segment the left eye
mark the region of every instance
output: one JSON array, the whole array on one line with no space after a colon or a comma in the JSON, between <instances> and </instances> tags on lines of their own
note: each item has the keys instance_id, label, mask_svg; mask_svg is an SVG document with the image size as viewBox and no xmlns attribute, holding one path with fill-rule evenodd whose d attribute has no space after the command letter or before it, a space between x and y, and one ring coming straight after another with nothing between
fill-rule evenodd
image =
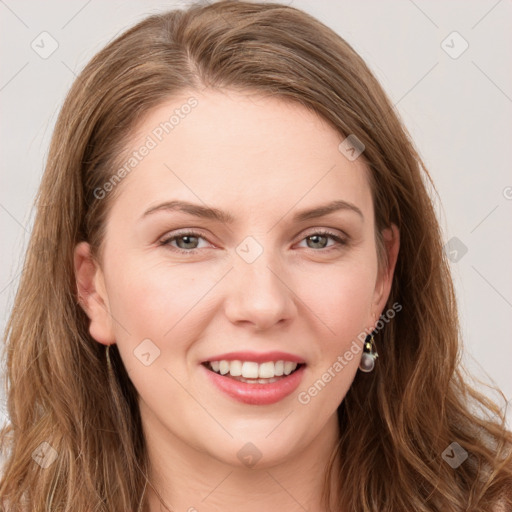
<instances>
[{"instance_id":1,"label":"left eye","mask_svg":"<svg viewBox=\"0 0 512 512\"><path fill-rule=\"evenodd\" d=\"M346 240L335 234L328 231L320 231L311 234L304 238L304 240L308 240L313 241L314 244L319 244L323 246L319 248L322 249L325 247L323 243L317 241L322 239L326 240L331 239L335 241L336 243L328 247L339 246L343 246L347 244Z\"/></svg>"},{"instance_id":2,"label":"left eye","mask_svg":"<svg viewBox=\"0 0 512 512\"><path fill-rule=\"evenodd\" d=\"M169 246L173 249L181 253L192 254L196 253L199 249L197 245L200 239L206 240L200 233L194 232L183 232L172 236L161 241L160 245L165 246ZM317 231L307 236L300 241L310 241L314 244L322 246L320 247L307 247L310 249L325 249L325 247L342 246L347 245L347 241L334 233L327 231ZM329 238L335 241L336 243L329 246L322 240L328 240ZM178 248L170 244L177 242Z\"/></svg>"}]
</instances>

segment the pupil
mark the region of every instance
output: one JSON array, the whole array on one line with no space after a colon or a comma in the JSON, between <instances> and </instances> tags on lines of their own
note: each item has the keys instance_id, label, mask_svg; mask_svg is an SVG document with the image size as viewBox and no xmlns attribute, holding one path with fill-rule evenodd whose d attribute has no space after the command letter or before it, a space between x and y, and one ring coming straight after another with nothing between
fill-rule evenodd
<instances>
[{"instance_id":1,"label":"pupil","mask_svg":"<svg viewBox=\"0 0 512 512\"><path fill-rule=\"evenodd\" d=\"M185 241L185 245L192 243L194 243L194 239L198 240L197 239L197 238L198 237L185 235L186 236L182 236L177 240L183 240ZM184 247L185 248L192 248L190 247ZM182 247L180 247L180 248L184 248ZM181 245L180 243L179 245Z\"/></svg>"},{"instance_id":2,"label":"pupil","mask_svg":"<svg viewBox=\"0 0 512 512\"><path fill-rule=\"evenodd\" d=\"M308 238L314 242L312 243L318 243L318 239L326 239L326 236L322 235L313 235ZM324 246L325 248L325 244L321 244L322 249Z\"/></svg>"}]
</instances>

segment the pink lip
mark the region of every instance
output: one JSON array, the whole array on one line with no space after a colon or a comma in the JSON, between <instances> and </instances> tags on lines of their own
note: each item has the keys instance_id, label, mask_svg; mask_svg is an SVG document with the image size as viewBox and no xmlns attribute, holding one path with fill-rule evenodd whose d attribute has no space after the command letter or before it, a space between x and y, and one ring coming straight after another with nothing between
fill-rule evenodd
<instances>
[{"instance_id":1,"label":"pink lip","mask_svg":"<svg viewBox=\"0 0 512 512\"><path fill-rule=\"evenodd\" d=\"M276 382L268 384L252 384L241 382L229 377L224 376L210 370L203 365L199 365L211 380L218 388L229 396L242 403L254 405L268 405L278 402L295 391L298 387L304 375L305 365L302 366L288 376L282 378Z\"/></svg>"},{"instance_id":2,"label":"pink lip","mask_svg":"<svg viewBox=\"0 0 512 512\"><path fill-rule=\"evenodd\" d=\"M231 361L233 360L248 361L260 363L283 360L286 361L295 362L301 364L305 363L304 359L292 354L276 351L263 353L249 352L232 352L213 356L202 362L213 361L219 361L224 360Z\"/></svg>"}]
</instances>

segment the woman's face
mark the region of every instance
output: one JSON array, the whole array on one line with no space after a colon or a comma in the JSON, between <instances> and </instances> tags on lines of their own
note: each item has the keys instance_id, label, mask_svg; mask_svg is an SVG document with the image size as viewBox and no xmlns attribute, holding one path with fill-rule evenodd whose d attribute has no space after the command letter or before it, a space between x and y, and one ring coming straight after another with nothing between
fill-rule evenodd
<instances>
[{"instance_id":1,"label":"woman's face","mask_svg":"<svg viewBox=\"0 0 512 512\"><path fill-rule=\"evenodd\" d=\"M138 127L128 151L132 158L126 177L103 190L120 187L107 221L102 266L93 270L87 258L87 244L80 244L76 251L77 280L91 321L90 333L99 343L116 343L128 373L138 393L145 433L186 445L217 460L239 466L260 458L258 465L272 465L296 455L336 425L336 412L355 376L361 354L361 333L373 327L388 298L399 239L388 243L391 259L388 273L378 274L373 205L364 161L338 149L343 137L303 106L268 97L226 91L184 95L152 110ZM318 212L336 202L346 207Z\"/></svg>"}]
</instances>

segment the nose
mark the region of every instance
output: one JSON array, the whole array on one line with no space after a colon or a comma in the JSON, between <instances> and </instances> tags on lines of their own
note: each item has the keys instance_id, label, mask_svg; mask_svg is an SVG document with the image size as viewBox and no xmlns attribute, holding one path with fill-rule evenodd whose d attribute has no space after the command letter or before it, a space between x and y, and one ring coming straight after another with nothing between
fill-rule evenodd
<instances>
[{"instance_id":1,"label":"nose","mask_svg":"<svg viewBox=\"0 0 512 512\"><path fill-rule=\"evenodd\" d=\"M282 268L277 258L273 258L270 251L264 251L255 261L249 263L240 258L235 261L233 269L230 273L225 302L225 314L233 324L249 324L256 330L266 330L278 324L284 324L291 319L296 311L295 297L292 286L286 282L286 270Z\"/></svg>"}]
</instances>

